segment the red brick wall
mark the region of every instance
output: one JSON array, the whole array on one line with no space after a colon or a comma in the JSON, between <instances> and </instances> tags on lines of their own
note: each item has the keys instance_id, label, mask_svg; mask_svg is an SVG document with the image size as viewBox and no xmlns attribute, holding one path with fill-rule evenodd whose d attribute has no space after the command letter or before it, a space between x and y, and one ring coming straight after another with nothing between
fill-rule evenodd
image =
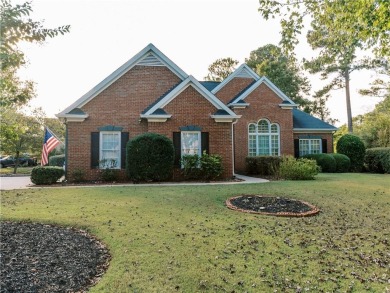
<instances>
[{"instance_id":1,"label":"red brick wall","mask_svg":"<svg viewBox=\"0 0 390 293\"><path fill-rule=\"evenodd\" d=\"M166 67L158 66L135 66L97 96L87 103L81 109L90 116L83 122L68 122L68 176L74 169L82 169L86 174L87 179L94 180L98 177L98 170L91 168L91 132L97 132L99 127L107 125L113 125L123 127L123 132L129 132L130 138L142 133L147 132L147 123L144 121L140 122L140 113L149 105L175 85L181 80Z\"/></svg>"},{"instance_id":2,"label":"red brick wall","mask_svg":"<svg viewBox=\"0 0 390 293\"><path fill-rule=\"evenodd\" d=\"M210 154L218 154L222 156L224 170L223 177L226 178L232 177L233 173L232 168L232 164L231 123L217 123L209 116L215 113L218 110L205 98L191 86L189 86L178 96L163 108L168 113L173 115L166 123L149 123L149 132L153 132L165 135L172 139L173 133L180 131L178 127L193 125L200 126L202 132L209 132L209 150Z\"/></svg>"},{"instance_id":3,"label":"red brick wall","mask_svg":"<svg viewBox=\"0 0 390 293\"><path fill-rule=\"evenodd\" d=\"M235 77L237 78L234 78L215 94L224 104L227 104L239 93L251 83L255 80L252 78L241 78Z\"/></svg>"},{"instance_id":4,"label":"red brick wall","mask_svg":"<svg viewBox=\"0 0 390 293\"><path fill-rule=\"evenodd\" d=\"M293 126L292 111L287 109L282 109L278 106L282 101L269 87L262 83L258 88L253 91L250 95L246 97L245 101L251 105L244 109L235 109L236 114L243 115L234 126L235 132L234 136L235 140L235 169L237 173L245 173L245 159L248 155L248 125L251 123L256 123L261 119L268 119L271 123L275 123L279 124L280 130L280 155L294 155L293 132Z\"/></svg>"}]
</instances>

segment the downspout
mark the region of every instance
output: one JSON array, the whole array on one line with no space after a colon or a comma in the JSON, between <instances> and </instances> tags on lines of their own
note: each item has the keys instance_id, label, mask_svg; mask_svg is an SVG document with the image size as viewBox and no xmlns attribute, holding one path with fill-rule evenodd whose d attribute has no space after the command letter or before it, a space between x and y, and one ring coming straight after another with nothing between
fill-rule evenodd
<instances>
[{"instance_id":1,"label":"downspout","mask_svg":"<svg viewBox=\"0 0 390 293\"><path fill-rule=\"evenodd\" d=\"M232 172L234 178L235 174L235 148L234 137L235 139L234 134L234 125L238 122L238 118L237 120L236 118L234 122L232 122Z\"/></svg>"},{"instance_id":2,"label":"downspout","mask_svg":"<svg viewBox=\"0 0 390 293\"><path fill-rule=\"evenodd\" d=\"M68 177L67 171L68 169L68 137L68 124L66 118L65 118L64 122L66 130L65 135L65 160L64 164L65 172L65 180L67 183Z\"/></svg>"}]
</instances>

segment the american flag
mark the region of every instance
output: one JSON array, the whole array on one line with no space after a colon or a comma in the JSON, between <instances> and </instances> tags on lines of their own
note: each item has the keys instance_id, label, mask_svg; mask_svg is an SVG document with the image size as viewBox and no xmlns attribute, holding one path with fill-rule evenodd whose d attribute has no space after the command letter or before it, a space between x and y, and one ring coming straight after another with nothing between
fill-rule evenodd
<instances>
[{"instance_id":1,"label":"american flag","mask_svg":"<svg viewBox=\"0 0 390 293\"><path fill-rule=\"evenodd\" d=\"M49 153L61 142L46 128L45 129L45 134L42 152L41 162L41 166L48 164L48 157Z\"/></svg>"}]
</instances>

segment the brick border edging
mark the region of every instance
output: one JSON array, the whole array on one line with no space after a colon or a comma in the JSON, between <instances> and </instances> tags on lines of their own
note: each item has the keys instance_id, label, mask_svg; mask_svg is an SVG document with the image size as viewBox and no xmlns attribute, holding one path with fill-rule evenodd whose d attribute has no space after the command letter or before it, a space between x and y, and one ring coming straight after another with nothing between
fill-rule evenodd
<instances>
[{"instance_id":1,"label":"brick border edging","mask_svg":"<svg viewBox=\"0 0 390 293\"><path fill-rule=\"evenodd\" d=\"M300 213L286 212L278 212L274 213L268 212L259 212L251 210L242 209L237 207L231 203L231 201L237 198L243 197L243 195L239 195L239 196L232 197L226 200L225 203L226 205L229 209L241 212L253 214L265 215L269 215L283 217L304 217L313 216L319 213L320 211L317 207L307 202L299 200L293 199L288 199L291 200L298 201L310 207L312 209L309 211ZM273 196L255 195L251 195L249 196L256 197L275 197Z\"/></svg>"}]
</instances>

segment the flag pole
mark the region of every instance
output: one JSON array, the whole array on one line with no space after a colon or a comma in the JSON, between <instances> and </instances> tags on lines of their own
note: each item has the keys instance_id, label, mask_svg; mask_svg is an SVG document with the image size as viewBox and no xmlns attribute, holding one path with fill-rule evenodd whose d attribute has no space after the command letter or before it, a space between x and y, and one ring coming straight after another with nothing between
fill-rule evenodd
<instances>
[{"instance_id":1,"label":"flag pole","mask_svg":"<svg viewBox=\"0 0 390 293\"><path fill-rule=\"evenodd\" d=\"M51 131L51 129L46 125L43 126L58 140L61 144L65 145L65 143L61 141L58 137L58 136L55 135L53 131Z\"/></svg>"}]
</instances>

